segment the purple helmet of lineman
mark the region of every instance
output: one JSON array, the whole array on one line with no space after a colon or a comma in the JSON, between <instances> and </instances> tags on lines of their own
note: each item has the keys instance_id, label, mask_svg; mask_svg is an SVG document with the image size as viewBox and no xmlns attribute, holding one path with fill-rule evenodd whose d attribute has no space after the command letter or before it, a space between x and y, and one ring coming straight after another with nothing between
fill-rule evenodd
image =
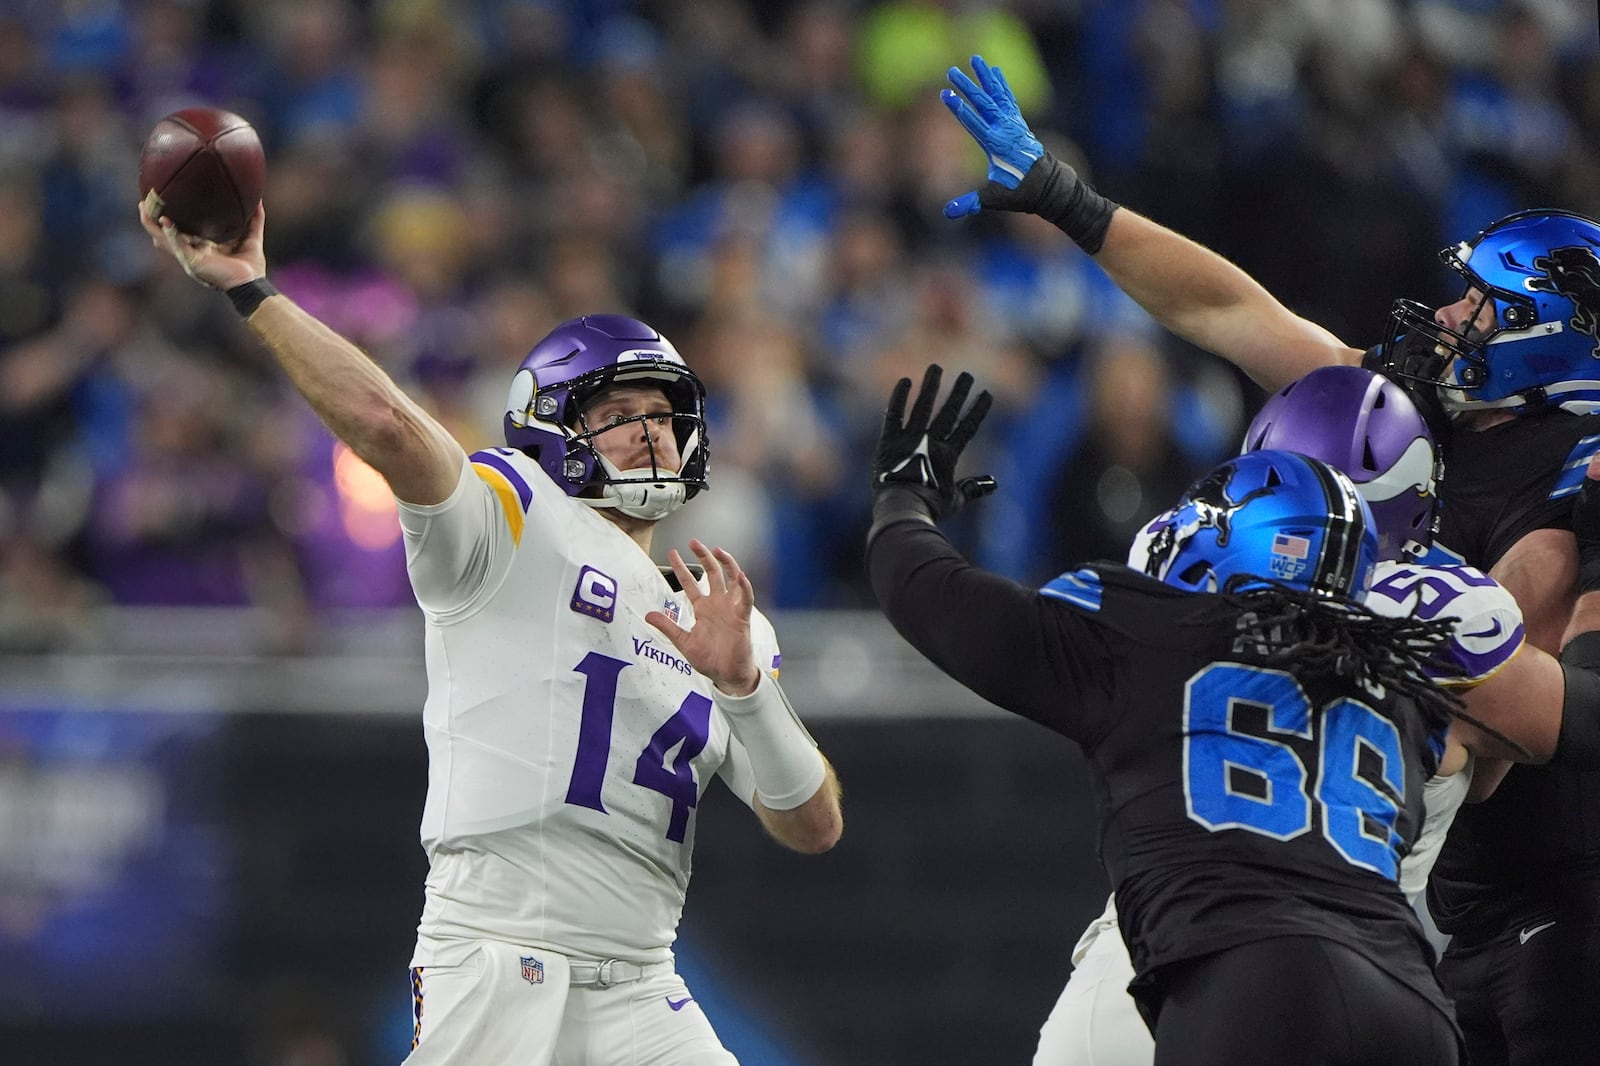
<instances>
[{"instance_id":1,"label":"purple helmet of lineman","mask_svg":"<svg viewBox=\"0 0 1600 1066\"><path fill-rule=\"evenodd\" d=\"M592 315L563 322L533 347L516 372L509 391L504 426L507 445L533 457L556 484L573 497L597 507L614 507L631 516L652 521L665 517L706 487L708 462L703 386L670 342L647 324L623 315ZM601 392L614 385L652 385L661 387L671 407L673 430L681 460L680 469L669 469L652 458L649 466L621 471L593 446L595 435L616 425L588 426L583 412ZM645 421L645 414L620 421Z\"/></svg>"},{"instance_id":2,"label":"purple helmet of lineman","mask_svg":"<svg viewBox=\"0 0 1600 1066\"><path fill-rule=\"evenodd\" d=\"M1268 449L1289 450L1328 462L1351 478L1373 511L1383 559L1400 560L1422 556L1431 544L1435 527L1436 491L1440 467L1434 442L1423 417L1402 388L1385 377L1359 367L1342 365L1318 368L1283 387L1267 401L1246 432L1242 453Z\"/></svg>"}]
</instances>

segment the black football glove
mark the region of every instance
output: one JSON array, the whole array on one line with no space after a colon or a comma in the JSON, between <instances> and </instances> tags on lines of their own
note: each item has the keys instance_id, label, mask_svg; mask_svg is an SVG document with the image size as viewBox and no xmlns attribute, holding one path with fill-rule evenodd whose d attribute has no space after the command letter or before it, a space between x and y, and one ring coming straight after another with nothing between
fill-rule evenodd
<instances>
[{"instance_id":1,"label":"black football glove","mask_svg":"<svg viewBox=\"0 0 1600 1066\"><path fill-rule=\"evenodd\" d=\"M1579 559L1579 592L1600 591L1600 481L1595 480L1592 469L1586 473L1572 511L1572 526L1576 536Z\"/></svg>"},{"instance_id":2,"label":"black football glove","mask_svg":"<svg viewBox=\"0 0 1600 1066\"><path fill-rule=\"evenodd\" d=\"M892 513L919 513L936 522L995 490L998 483L988 474L956 479L955 470L959 456L974 435L991 407L992 397L986 390L979 393L964 416L960 414L975 380L968 372L959 374L937 416L932 415L942 376L941 366L929 365L908 419L904 413L912 382L901 378L891 394L874 462L873 481L875 525Z\"/></svg>"}]
</instances>

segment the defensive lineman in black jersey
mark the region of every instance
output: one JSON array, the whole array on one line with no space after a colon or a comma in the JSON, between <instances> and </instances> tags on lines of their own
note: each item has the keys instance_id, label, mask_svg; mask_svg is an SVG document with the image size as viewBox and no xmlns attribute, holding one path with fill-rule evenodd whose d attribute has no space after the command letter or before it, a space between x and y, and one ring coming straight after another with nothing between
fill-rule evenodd
<instances>
[{"instance_id":1,"label":"defensive lineman in black jersey","mask_svg":"<svg viewBox=\"0 0 1600 1066\"><path fill-rule=\"evenodd\" d=\"M1564 210L1543 208L1510 214L1439 255L1465 282L1461 298L1438 308L1397 300L1389 336L1373 368L1414 387L1420 406L1435 398L1449 417L1435 430L1446 457L1440 542L1512 591L1524 614L1529 643L1553 654L1563 648L1577 577L1576 555L1563 514L1546 509L1553 491L1574 487L1600 440L1582 417L1600 406L1600 222ZM1588 1064L1597 1060L1593 1007L1600 984L1600 812L1587 777L1518 767L1489 807L1458 818L1431 902L1457 932L1443 970L1456 999L1472 1060L1477 1066ZM946 205L946 217L961 218L983 210L1022 211L1046 217L1084 249L1120 288L1177 335L1240 366L1262 387L1274 390L1318 366L1361 362L1362 354L1319 325L1294 314L1233 263L1099 194L1035 139L999 71L972 57L977 83L955 68L942 99L989 157L988 183ZM1522 915L1541 907L1562 916L1525 922ZM1563 945L1539 944L1560 928Z\"/></svg>"},{"instance_id":2,"label":"defensive lineman in black jersey","mask_svg":"<svg viewBox=\"0 0 1600 1066\"><path fill-rule=\"evenodd\" d=\"M1573 1005L1600 1003L1600 774L1552 766L1515 766L1486 803L1469 803L1459 811L1429 882L1427 906L1438 927L1453 938L1439 966L1440 978L1455 1004L1474 1066L1592 1063L1598 1053L1590 1022L1573 1015ZM1600 416L1551 411L1536 418L1518 418L1481 431L1454 433L1442 487L1439 544L1485 570L1494 566L1511 546L1533 531L1570 528L1572 499L1582 484L1585 464L1600 444Z\"/></svg>"},{"instance_id":3,"label":"defensive lineman in black jersey","mask_svg":"<svg viewBox=\"0 0 1600 1066\"><path fill-rule=\"evenodd\" d=\"M968 565L928 520L981 484L950 491L954 460L987 406L984 397L957 423L971 380L964 374L929 426L939 374L932 368L907 425L899 425L909 381L895 394L879 453L875 521L868 548L868 571L885 612L905 637L940 667L986 698L1072 738L1083 746L1094 770L1102 818L1101 847L1138 977L1133 990L1157 1040L1157 1064L1305 1063L1421 1066L1457 1062L1457 1038L1422 930L1395 883L1397 866L1420 825L1422 785L1442 751L1448 715L1438 690L1415 682L1416 657L1435 648L1444 632L1409 620L1379 620L1349 602L1352 591L1364 591L1378 550L1366 506L1346 479L1321 463L1282 452L1258 452L1223 464L1147 531L1133 551L1153 577L1116 564L1096 564L1036 591ZM1218 593L1234 573L1276 579Z\"/></svg>"},{"instance_id":4,"label":"defensive lineman in black jersey","mask_svg":"<svg viewBox=\"0 0 1600 1066\"><path fill-rule=\"evenodd\" d=\"M1447 474L1440 486L1441 514L1437 541L1455 559L1486 570L1494 565L1525 535L1543 529L1570 530L1573 499L1581 486L1587 461L1600 449L1600 414L1578 415L1554 409L1534 418L1520 418L1481 430L1452 434L1444 451Z\"/></svg>"}]
</instances>

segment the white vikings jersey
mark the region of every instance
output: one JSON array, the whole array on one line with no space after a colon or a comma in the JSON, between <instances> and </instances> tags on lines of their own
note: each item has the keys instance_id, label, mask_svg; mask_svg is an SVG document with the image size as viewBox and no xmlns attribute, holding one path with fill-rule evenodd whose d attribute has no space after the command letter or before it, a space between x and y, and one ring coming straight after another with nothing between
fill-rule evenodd
<instances>
[{"instance_id":1,"label":"white vikings jersey","mask_svg":"<svg viewBox=\"0 0 1600 1066\"><path fill-rule=\"evenodd\" d=\"M1482 572L1467 566L1427 566L1386 562L1379 564L1365 605L1387 617L1452 618L1455 627L1445 653L1460 672L1441 671L1440 683L1469 687L1487 680L1515 655L1525 641L1522 615L1510 593ZM1154 1045L1130 995L1107 996L1099 986L1120 985L1124 990L1134 974L1120 935L1114 895L1103 913L1087 927L1073 950L1074 973L1042 1029L1034 1066L1147 1066L1154 1058ZM1475 762L1470 758L1464 770L1449 777L1434 777L1424 786L1425 821L1412 848L1400 865L1399 886L1413 902L1423 891L1450 825L1467 792ZM1097 988L1075 989L1081 981Z\"/></svg>"},{"instance_id":2,"label":"white vikings jersey","mask_svg":"<svg viewBox=\"0 0 1600 1066\"><path fill-rule=\"evenodd\" d=\"M1487 679L1507 663L1523 644L1525 635L1522 614L1511 594L1486 574L1470 566L1427 566L1383 561L1377 567L1364 605L1385 617L1414 617L1425 622L1443 617L1453 619L1453 632L1444 652L1460 672L1441 671L1434 679L1446 686L1473 686Z\"/></svg>"},{"instance_id":3,"label":"white vikings jersey","mask_svg":"<svg viewBox=\"0 0 1600 1066\"><path fill-rule=\"evenodd\" d=\"M1424 785L1424 822L1410 851L1400 864L1398 882L1403 894L1415 905L1421 898L1450 828L1470 789L1475 768L1476 757L1469 751L1465 765L1453 775L1431 777Z\"/></svg>"},{"instance_id":4,"label":"white vikings jersey","mask_svg":"<svg viewBox=\"0 0 1600 1066\"><path fill-rule=\"evenodd\" d=\"M498 448L474 453L450 499L433 506L400 505L410 577L426 619L428 691L423 718L429 753L429 786L420 834L431 863L413 966L449 965L464 939L484 938L552 949L572 956L646 963L669 959L690 875L696 806L712 775L719 773L747 805L755 794L747 758L712 701L712 683L692 669L644 615L660 608L691 628L693 609L637 544L609 520L560 491L535 462L518 451ZM771 625L758 611L751 620L757 664L775 671L780 657Z\"/></svg>"},{"instance_id":5,"label":"white vikings jersey","mask_svg":"<svg viewBox=\"0 0 1600 1066\"><path fill-rule=\"evenodd\" d=\"M1452 618L1455 626L1445 652L1460 673L1452 677L1443 673L1435 678L1443 685L1467 687L1482 683L1506 664L1522 647L1525 635L1522 614L1511 594L1481 571L1467 566L1428 566L1387 562L1379 564L1365 604L1375 612L1389 617ZM1425 786L1425 820L1415 842L1400 866L1399 884L1407 898L1415 900L1424 890L1450 827L1468 792L1475 760L1470 760L1460 772L1447 778L1434 777Z\"/></svg>"}]
</instances>

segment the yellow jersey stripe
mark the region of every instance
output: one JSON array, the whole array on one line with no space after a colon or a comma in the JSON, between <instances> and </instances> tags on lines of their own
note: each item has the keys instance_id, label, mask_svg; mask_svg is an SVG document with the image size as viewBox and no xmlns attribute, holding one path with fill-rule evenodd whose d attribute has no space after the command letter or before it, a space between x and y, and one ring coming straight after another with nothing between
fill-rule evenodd
<instances>
[{"instance_id":1,"label":"yellow jersey stripe","mask_svg":"<svg viewBox=\"0 0 1600 1066\"><path fill-rule=\"evenodd\" d=\"M503 473L493 467L475 461L472 465L473 471L486 483L495 494L505 515L514 544L520 545L520 540L523 530L525 517L517 491Z\"/></svg>"}]
</instances>

